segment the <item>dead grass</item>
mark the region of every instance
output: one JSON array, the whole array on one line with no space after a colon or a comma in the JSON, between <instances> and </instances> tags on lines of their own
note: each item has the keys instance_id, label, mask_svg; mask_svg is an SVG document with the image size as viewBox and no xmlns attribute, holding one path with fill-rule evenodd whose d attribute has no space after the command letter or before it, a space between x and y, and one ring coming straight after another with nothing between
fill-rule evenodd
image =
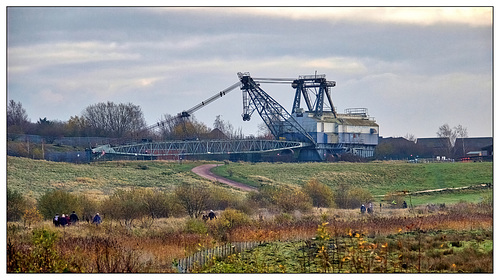
<instances>
[{"instance_id":1,"label":"dead grass","mask_svg":"<svg viewBox=\"0 0 500 280\"><path fill-rule=\"evenodd\" d=\"M187 217L158 219L149 227L142 227L139 222L131 229L127 229L118 222L105 219L101 226L84 223L64 228L54 228L50 221L41 222L33 228L44 228L58 233L59 239L57 247L62 257L74 265L74 272L99 272L99 270L132 269L137 272L173 272L172 263L205 248L212 248L220 243L210 234L186 233L185 228ZM431 236L425 237L427 231L453 230L462 231L492 230L493 218L491 214L478 207L469 206L462 214L451 207L441 211L416 214L408 209L387 209L373 215L361 215L358 210L314 209L311 213L275 214L264 211L253 216L250 221L228 231L228 241L264 241L307 240L317 235L318 225L326 220L328 230L336 235L347 236L352 232L362 233L373 238L406 233L414 234L419 229L424 234L426 246L439 246L443 240L433 240ZM8 223L7 237L15 244L14 248L26 248L31 246L31 229L23 227L22 223ZM453 263L464 262L463 257L449 260L449 264L443 261L437 261L433 264L432 256L427 258L427 266L433 269L451 270ZM103 267L98 254L108 253L111 260L117 267ZM470 268L474 269L481 264L488 272L488 255L478 255L477 265ZM472 232L467 238L464 242L471 241Z\"/></svg>"}]
</instances>

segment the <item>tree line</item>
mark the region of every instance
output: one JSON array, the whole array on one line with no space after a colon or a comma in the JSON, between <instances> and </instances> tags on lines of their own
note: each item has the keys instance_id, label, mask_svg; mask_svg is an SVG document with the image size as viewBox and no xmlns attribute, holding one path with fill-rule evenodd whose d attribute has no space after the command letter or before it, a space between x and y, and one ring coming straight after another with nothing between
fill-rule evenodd
<instances>
[{"instance_id":1,"label":"tree line","mask_svg":"<svg viewBox=\"0 0 500 280\"><path fill-rule=\"evenodd\" d=\"M148 129L141 107L130 103L102 102L87 106L80 115L71 116L68 121L49 120L45 117L38 119L35 123L31 122L21 102L9 100L7 107L7 129L9 134L30 134L43 136L50 140L60 137L94 137L147 139L180 140L191 138L206 138L223 136L231 139L244 138L242 128L235 128L227 121L223 120L219 114L212 125L222 135L210 135L212 129L202 122L197 120L194 116L183 118L166 114L160 117L153 129ZM266 128L261 126L263 136L269 136Z\"/></svg>"},{"instance_id":2,"label":"tree line","mask_svg":"<svg viewBox=\"0 0 500 280\"><path fill-rule=\"evenodd\" d=\"M32 123L21 103L10 100L7 107L7 129L9 135L30 134L42 136L48 144L61 137L94 137L169 140L214 139L241 139L245 138L241 128L234 128L230 122L222 119L220 115L216 116L212 129L202 122L191 116L187 118L181 118L167 114L162 115L156 124L149 126L155 129L148 129L141 107L130 103L103 102L87 106L80 115L71 116L68 121L50 120L40 117L36 123ZM394 141L390 143L379 143L375 151L375 159L391 158L398 159L407 159L418 155L422 157L433 157L433 151L416 143L415 135L408 134L399 141ZM451 155L453 146L457 137L463 138L468 137L467 128L460 125L451 128L447 123L437 128L436 137L448 139L450 144L447 156ZM259 125L258 138L274 139L269 130L263 122Z\"/></svg>"}]
</instances>

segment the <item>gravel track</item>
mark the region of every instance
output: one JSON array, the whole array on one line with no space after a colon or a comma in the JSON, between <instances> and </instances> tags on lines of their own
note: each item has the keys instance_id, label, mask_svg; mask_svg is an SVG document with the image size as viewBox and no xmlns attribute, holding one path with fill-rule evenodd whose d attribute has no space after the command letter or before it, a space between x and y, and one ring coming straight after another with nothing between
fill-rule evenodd
<instances>
[{"instance_id":1,"label":"gravel track","mask_svg":"<svg viewBox=\"0 0 500 280\"><path fill-rule=\"evenodd\" d=\"M227 179L223 177L217 175L211 172L210 170L215 167L219 165L217 164L204 164L206 165L201 165L194 168L192 170L194 173L209 180L222 183L239 189L245 191L258 191L258 189L248 185Z\"/></svg>"}]
</instances>

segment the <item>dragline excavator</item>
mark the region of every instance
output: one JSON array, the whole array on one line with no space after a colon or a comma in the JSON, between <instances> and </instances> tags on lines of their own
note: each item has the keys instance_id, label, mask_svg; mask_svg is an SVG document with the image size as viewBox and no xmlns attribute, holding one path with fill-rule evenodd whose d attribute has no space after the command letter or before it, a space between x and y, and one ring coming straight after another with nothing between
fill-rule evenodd
<instances>
[{"instance_id":1,"label":"dragline excavator","mask_svg":"<svg viewBox=\"0 0 500 280\"><path fill-rule=\"evenodd\" d=\"M242 119L249 122L254 112L258 113L276 140L301 143L301 151L299 156L306 160L324 160L330 156L335 157L345 152L352 153L361 157L368 157L373 156L375 148L378 143L378 125L373 118L369 117L366 108L346 108L344 114L337 113L331 97L331 88L336 86L336 82L326 80L326 75L304 75L294 79L284 78L254 78L247 72L237 72L239 81L189 109L181 112L171 119L159 122L146 129L150 129L167 125L170 121L174 124L182 122L196 111L224 96L239 86L242 92L243 106ZM281 83L290 85L296 91L291 114L287 110L261 88L260 83ZM301 100L305 101L307 108L301 108Z\"/></svg>"},{"instance_id":2,"label":"dragline excavator","mask_svg":"<svg viewBox=\"0 0 500 280\"><path fill-rule=\"evenodd\" d=\"M238 87L242 90L243 100L243 110L242 117L244 121L249 121L256 110L266 125L277 140L287 140L304 142L312 145L316 144L316 142L284 107L275 100L260 87L260 83L285 83L292 84L292 87L297 88L297 92L303 94L306 101L310 104L311 102L309 97L306 93L306 87L311 87L302 79L268 78L252 78L248 72L243 73L239 71L238 75L239 81L189 109L181 112L171 119L160 121L148 127L147 130L163 126L168 122L172 122L176 123L190 117L193 113L225 95ZM319 110L323 110L323 103L314 105ZM294 108L299 105L296 98ZM328 87L334 85L334 82L329 82ZM328 94L328 99L333 108L331 101L330 95ZM317 79L324 79L324 76ZM298 99L300 101L300 95Z\"/></svg>"}]
</instances>

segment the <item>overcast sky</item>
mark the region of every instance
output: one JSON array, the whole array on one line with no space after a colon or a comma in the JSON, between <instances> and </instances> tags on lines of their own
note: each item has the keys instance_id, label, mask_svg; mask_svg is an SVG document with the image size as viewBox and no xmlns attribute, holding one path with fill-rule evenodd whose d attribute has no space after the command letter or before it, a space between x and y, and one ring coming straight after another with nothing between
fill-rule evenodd
<instances>
[{"instance_id":1,"label":"overcast sky","mask_svg":"<svg viewBox=\"0 0 500 280\"><path fill-rule=\"evenodd\" d=\"M89 8L81 7L8 7L7 13L7 99L21 102L32 122L45 117L50 120L67 121L71 116L80 115L87 106L101 102L132 103L141 107L148 124L156 123L164 113L174 115L197 104L238 81L237 72L249 72L253 77L292 78L317 72L338 84L332 89L332 98L338 112L342 113L347 108L366 107L370 116L375 118L380 127L380 135L386 137L412 135L419 137L435 137L438 127L446 123L453 127L460 124L468 129L469 137L492 136L493 108L492 83L493 52L492 27L492 8L435 8L413 7L409 8L355 7L224 8L128 7ZM257 133L257 127L262 121L256 112L250 122L242 122L242 98L240 89L235 91L196 112L194 117L211 127L217 115L241 128L246 135ZM295 91L290 86L262 84L262 88L290 112Z\"/></svg>"}]
</instances>

